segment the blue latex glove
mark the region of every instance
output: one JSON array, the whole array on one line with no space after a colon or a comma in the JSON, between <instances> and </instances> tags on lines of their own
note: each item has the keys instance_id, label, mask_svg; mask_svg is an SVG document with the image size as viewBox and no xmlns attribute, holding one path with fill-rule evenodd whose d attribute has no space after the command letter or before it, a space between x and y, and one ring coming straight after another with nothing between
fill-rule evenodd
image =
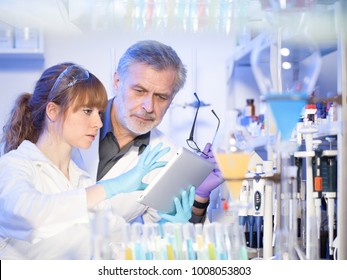
<instances>
[{"instance_id":1,"label":"blue latex glove","mask_svg":"<svg viewBox=\"0 0 347 280\"><path fill-rule=\"evenodd\" d=\"M211 162L215 164L215 168L213 170L196 190L196 195L205 198L209 197L210 193L221 184L222 184L224 180L220 171L217 164L211 149L211 144L207 143L203 151L200 156Z\"/></svg>"},{"instance_id":2,"label":"blue latex glove","mask_svg":"<svg viewBox=\"0 0 347 280\"><path fill-rule=\"evenodd\" d=\"M149 144L140 156L138 162L135 167L131 169L125 173L117 177L111 179L103 180L96 183L103 185L108 199L120 193L125 192L130 192L138 190L142 190L146 188L148 184L142 182L143 177L149 172L157 168L164 167L167 163L167 161L156 161L170 150L169 146L161 150L162 144L163 143L160 143L151 150Z\"/></svg>"},{"instance_id":3,"label":"blue latex glove","mask_svg":"<svg viewBox=\"0 0 347 280\"><path fill-rule=\"evenodd\" d=\"M189 196L187 192L188 191L182 191L182 204L178 197L174 197L174 201L176 209L176 213L174 214L167 214L159 212L158 213L161 218L166 220L167 221L175 223L187 223L190 219L192 215L192 207L194 202L195 194L195 188L196 187L192 186L189 191Z\"/></svg>"}]
</instances>

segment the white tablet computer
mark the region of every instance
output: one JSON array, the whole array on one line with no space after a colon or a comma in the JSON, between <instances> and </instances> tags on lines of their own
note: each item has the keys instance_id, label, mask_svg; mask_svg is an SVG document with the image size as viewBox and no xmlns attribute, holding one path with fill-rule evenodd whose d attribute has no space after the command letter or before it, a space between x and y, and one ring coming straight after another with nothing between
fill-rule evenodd
<instances>
[{"instance_id":1,"label":"white tablet computer","mask_svg":"<svg viewBox=\"0 0 347 280\"><path fill-rule=\"evenodd\" d=\"M165 213L175 213L174 197L178 197L181 198L181 194L183 190L188 190L191 185L198 187L214 168L214 164L201 157L195 153L183 147L176 152L174 156L147 187L140 196L137 201L143 204Z\"/></svg>"}]
</instances>

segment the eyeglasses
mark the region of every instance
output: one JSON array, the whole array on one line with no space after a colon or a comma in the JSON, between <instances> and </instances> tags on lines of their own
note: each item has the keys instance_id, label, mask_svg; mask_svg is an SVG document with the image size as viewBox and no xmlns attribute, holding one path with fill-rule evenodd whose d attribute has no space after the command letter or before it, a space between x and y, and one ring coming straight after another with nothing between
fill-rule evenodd
<instances>
[{"instance_id":1,"label":"eyeglasses","mask_svg":"<svg viewBox=\"0 0 347 280\"><path fill-rule=\"evenodd\" d=\"M59 75L50 91L49 97L52 97L53 93L57 92L61 92L64 91L69 88L72 87L78 82L89 79L89 72L83 68L77 65L70 65Z\"/></svg>"},{"instance_id":2,"label":"eyeglasses","mask_svg":"<svg viewBox=\"0 0 347 280\"><path fill-rule=\"evenodd\" d=\"M197 102L197 107L194 119L190 133L188 140L187 138L186 141L188 146L195 151L206 155L207 156L205 153L203 153L194 139L194 137L193 137L196 124L197 117L200 106L200 101L196 93L194 93L195 98L196 96ZM219 118L213 109L211 111L218 121L216 130L211 144L213 145L215 139L220 125L220 120Z\"/></svg>"}]
</instances>

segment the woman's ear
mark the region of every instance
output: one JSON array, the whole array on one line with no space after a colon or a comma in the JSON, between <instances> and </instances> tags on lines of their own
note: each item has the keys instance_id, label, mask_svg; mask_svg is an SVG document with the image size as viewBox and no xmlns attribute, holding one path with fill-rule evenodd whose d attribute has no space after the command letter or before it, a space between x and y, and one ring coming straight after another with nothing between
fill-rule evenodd
<instances>
[{"instance_id":1,"label":"woman's ear","mask_svg":"<svg viewBox=\"0 0 347 280\"><path fill-rule=\"evenodd\" d=\"M53 122L57 121L59 115L60 109L59 105L53 102L49 102L46 107L46 114L48 118L51 122Z\"/></svg>"}]
</instances>

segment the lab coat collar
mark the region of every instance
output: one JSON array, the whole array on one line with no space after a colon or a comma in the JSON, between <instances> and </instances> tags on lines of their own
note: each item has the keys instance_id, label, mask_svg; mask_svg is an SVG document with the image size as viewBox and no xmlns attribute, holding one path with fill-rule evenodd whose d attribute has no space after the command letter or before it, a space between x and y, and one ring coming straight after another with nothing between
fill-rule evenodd
<instances>
[{"instance_id":1,"label":"lab coat collar","mask_svg":"<svg viewBox=\"0 0 347 280\"><path fill-rule=\"evenodd\" d=\"M24 140L17 149L17 154L22 156L23 158L28 159L32 161L36 164L48 164L53 166L57 168L41 151L35 144L28 140ZM71 159L70 162L70 168L74 173L78 168L79 170L78 172L83 174L84 176L89 177L91 176L88 173L82 169L80 169Z\"/></svg>"},{"instance_id":2,"label":"lab coat collar","mask_svg":"<svg viewBox=\"0 0 347 280\"><path fill-rule=\"evenodd\" d=\"M51 163L51 162L41 151L35 144L28 140L24 140L17 149L18 153L19 154L28 159L33 161L42 162Z\"/></svg>"}]
</instances>

